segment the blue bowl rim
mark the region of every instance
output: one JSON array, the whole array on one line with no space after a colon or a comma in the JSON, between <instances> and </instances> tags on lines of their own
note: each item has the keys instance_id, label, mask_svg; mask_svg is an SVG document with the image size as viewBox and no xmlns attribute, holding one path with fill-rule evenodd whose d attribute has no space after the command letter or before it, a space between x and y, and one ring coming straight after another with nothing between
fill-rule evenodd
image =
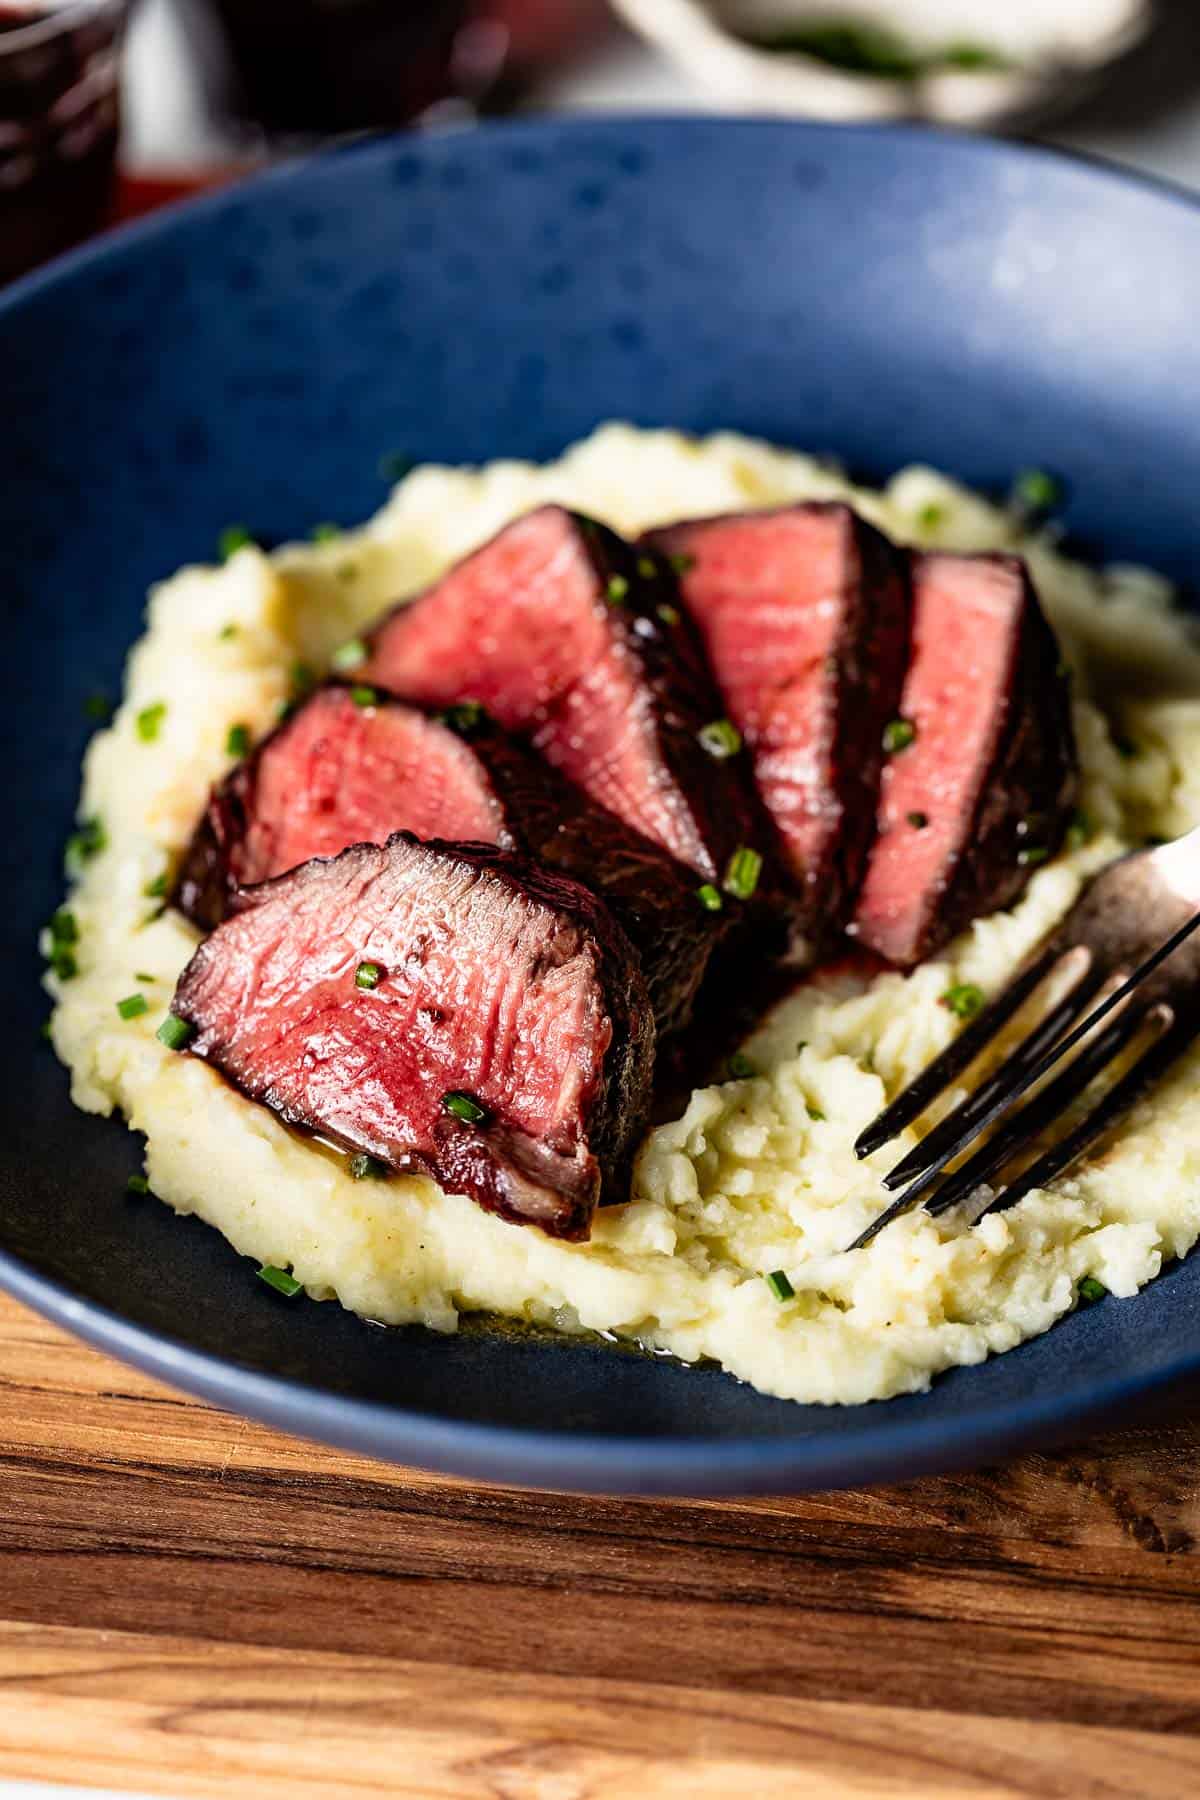
<instances>
[{"instance_id":1,"label":"blue bowl rim","mask_svg":"<svg viewBox=\"0 0 1200 1800\"><path fill-rule=\"evenodd\" d=\"M674 1438L662 1446L645 1437L540 1431L458 1421L314 1388L284 1376L261 1372L131 1321L0 1249L0 1289L90 1344L200 1399L297 1435L392 1462L512 1485L585 1492L697 1495L814 1490L900 1479L970 1465L1043 1443L1200 1371L1200 1349L1152 1371L1112 1378L1094 1387L981 1407L966 1419L937 1418L887 1423L887 1402L871 1403L883 1422L851 1438L802 1433L793 1438ZM601 136L629 131L757 130L811 141L850 134L897 147L915 139L960 154L1032 164L1061 163L1100 183L1138 189L1192 213L1200 211L1200 195L1167 180L1073 150L1012 142L949 129L907 124L838 125L770 117L732 118L698 112L662 115L630 113L494 121L472 128L469 140L544 141L565 133ZM404 141L419 151L453 146L462 134L446 130L421 137L369 133L262 171L238 183L172 204L106 234L20 279L0 294L0 322L43 292L91 269L119 261L178 224L230 204L231 198L286 186L334 157L389 155Z\"/></svg>"}]
</instances>

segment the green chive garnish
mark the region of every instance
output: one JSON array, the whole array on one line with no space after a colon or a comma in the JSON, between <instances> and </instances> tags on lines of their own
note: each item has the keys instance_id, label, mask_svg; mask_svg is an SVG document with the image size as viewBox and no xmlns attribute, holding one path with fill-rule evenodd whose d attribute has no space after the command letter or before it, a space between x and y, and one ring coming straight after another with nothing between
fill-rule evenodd
<instances>
[{"instance_id":1,"label":"green chive garnish","mask_svg":"<svg viewBox=\"0 0 1200 1800\"><path fill-rule=\"evenodd\" d=\"M162 723L167 711L166 704L160 701L151 704L141 709L137 714L135 720L136 734L142 742L154 742L159 736Z\"/></svg>"},{"instance_id":2,"label":"green chive garnish","mask_svg":"<svg viewBox=\"0 0 1200 1800\"><path fill-rule=\"evenodd\" d=\"M196 1027L189 1022L173 1014L168 1014L156 1032L157 1039L172 1051L180 1051L187 1047L196 1034Z\"/></svg>"},{"instance_id":3,"label":"green chive garnish","mask_svg":"<svg viewBox=\"0 0 1200 1800\"><path fill-rule=\"evenodd\" d=\"M679 576L689 572L695 567L696 559L694 555L683 553L675 553L668 558L672 570Z\"/></svg>"},{"instance_id":4,"label":"green chive garnish","mask_svg":"<svg viewBox=\"0 0 1200 1800\"><path fill-rule=\"evenodd\" d=\"M469 1094L461 1091L449 1091L443 1095L442 1106L445 1111L468 1123L477 1124L485 1122L489 1118L488 1110Z\"/></svg>"},{"instance_id":5,"label":"green chive garnish","mask_svg":"<svg viewBox=\"0 0 1200 1800\"><path fill-rule=\"evenodd\" d=\"M628 595L629 589L629 583L626 577L618 574L611 577L607 583L606 592L606 599L610 605L617 606L622 605Z\"/></svg>"},{"instance_id":6,"label":"green chive garnish","mask_svg":"<svg viewBox=\"0 0 1200 1800\"><path fill-rule=\"evenodd\" d=\"M127 1179L126 1189L129 1193L144 1196L150 1194L150 1185L147 1177L143 1174L133 1174Z\"/></svg>"},{"instance_id":7,"label":"green chive garnish","mask_svg":"<svg viewBox=\"0 0 1200 1800\"><path fill-rule=\"evenodd\" d=\"M293 701L303 698L312 690L316 683L316 675L310 664L301 659L292 662L289 672L289 682L290 694Z\"/></svg>"},{"instance_id":8,"label":"green chive garnish","mask_svg":"<svg viewBox=\"0 0 1200 1800\"><path fill-rule=\"evenodd\" d=\"M1018 865L1024 867L1036 866L1048 860L1050 853L1048 848L1044 846L1029 846L1019 849L1017 856Z\"/></svg>"},{"instance_id":9,"label":"green chive garnish","mask_svg":"<svg viewBox=\"0 0 1200 1800\"><path fill-rule=\"evenodd\" d=\"M239 628L236 622L229 622L223 626L218 635L219 641L229 641L233 639L238 635Z\"/></svg>"},{"instance_id":10,"label":"green chive garnish","mask_svg":"<svg viewBox=\"0 0 1200 1800\"><path fill-rule=\"evenodd\" d=\"M657 574L657 567L652 558L648 556L638 557L637 566L638 574L644 579L654 579Z\"/></svg>"},{"instance_id":11,"label":"green chive garnish","mask_svg":"<svg viewBox=\"0 0 1200 1800\"><path fill-rule=\"evenodd\" d=\"M736 899L749 900L756 890L761 872L763 859L758 852L747 846L739 846L732 854L726 867L723 883L724 890Z\"/></svg>"},{"instance_id":12,"label":"green chive garnish","mask_svg":"<svg viewBox=\"0 0 1200 1800\"><path fill-rule=\"evenodd\" d=\"M313 527L310 534L311 540L316 543L326 543L340 538L342 534L341 527L331 522L321 522Z\"/></svg>"},{"instance_id":13,"label":"green chive garnish","mask_svg":"<svg viewBox=\"0 0 1200 1800\"><path fill-rule=\"evenodd\" d=\"M58 979L63 981L73 979L78 973L77 959L72 951L63 947L54 947L51 952L49 959L51 969Z\"/></svg>"},{"instance_id":14,"label":"green chive garnish","mask_svg":"<svg viewBox=\"0 0 1200 1800\"><path fill-rule=\"evenodd\" d=\"M928 815L921 811L912 811L907 814L907 821L914 829L921 830L925 829L929 823Z\"/></svg>"},{"instance_id":15,"label":"green chive garnish","mask_svg":"<svg viewBox=\"0 0 1200 1800\"><path fill-rule=\"evenodd\" d=\"M360 638L354 638L344 643L335 650L331 658L331 667L339 672L346 672L359 666L367 660L369 653L367 644Z\"/></svg>"},{"instance_id":16,"label":"green chive garnish","mask_svg":"<svg viewBox=\"0 0 1200 1800\"><path fill-rule=\"evenodd\" d=\"M709 755L718 760L727 759L737 754L742 748L742 736L730 720L722 718L706 723L697 734L700 744Z\"/></svg>"},{"instance_id":17,"label":"green chive garnish","mask_svg":"<svg viewBox=\"0 0 1200 1800\"><path fill-rule=\"evenodd\" d=\"M940 1003L960 1019L969 1020L977 1016L985 1003L985 996L982 989L978 985L967 983L955 983L940 997Z\"/></svg>"},{"instance_id":18,"label":"green chive garnish","mask_svg":"<svg viewBox=\"0 0 1200 1800\"><path fill-rule=\"evenodd\" d=\"M242 548L253 544L254 540L246 525L235 524L226 527L220 533L218 539L218 548L221 561L227 561Z\"/></svg>"},{"instance_id":19,"label":"green chive garnish","mask_svg":"<svg viewBox=\"0 0 1200 1800\"><path fill-rule=\"evenodd\" d=\"M357 1153L349 1159L348 1167L350 1175L354 1180L387 1178L391 1173L389 1166L384 1162L366 1153Z\"/></svg>"},{"instance_id":20,"label":"green chive garnish","mask_svg":"<svg viewBox=\"0 0 1200 1800\"><path fill-rule=\"evenodd\" d=\"M57 909L51 919L49 928L52 941L55 947L78 943L79 935L77 922L72 911L65 906Z\"/></svg>"},{"instance_id":21,"label":"green chive garnish","mask_svg":"<svg viewBox=\"0 0 1200 1800\"><path fill-rule=\"evenodd\" d=\"M350 690L350 696L354 704L360 708L369 708L376 705L379 698L378 691L374 687L363 685L355 685Z\"/></svg>"},{"instance_id":22,"label":"green chive garnish","mask_svg":"<svg viewBox=\"0 0 1200 1800\"><path fill-rule=\"evenodd\" d=\"M1077 1291L1080 1301L1085 1304L1092 1304L1107 1296L1109 1291L1105 1285L1095 1278L1090 1276L1085 1276L1077 1283Z\"/></svg>"},{"instance_id":23,"label":"green chive garnish","mask_svg":"<svg viewBox=\"0 0 1200 1800\"><path fill-rule=\"evenodd\" d=\"M378 467L379 473L384 480L395 482L402 480L414 467L413 459L398 450L383 453L379 460Z\"/></svg>"},{"instance_id":24,"label":"green chive garnish","mask_svg":"<svg viewBox=\"0 0 1200 1800\"><path fill-rule=\"evenodd\" d=\"M904 750L913 743L917 735L915 726L909 719L897 718L889 722L885 728L882 741L885 753L894 754Z\"/></svg>"},{"instance_id":25,"label":"green chive garnish","mask_svg":"<svg viewBox=\"0 0 1200 1800\"><path fill-rule=\"evenodd\" d=\"M240 759L246 756L250 747L250 734L247 726L243 724L234 724L228 731L226 742L226 755Z\"/></svg>"},{"instance_id":26,"label":"green chive garnish","mask_svg":"<svg viewBox=\"0 0 1200 1800\"><path fill-rule=\"evenodd\" d=\"M806 1102L806 1111L809 1119L813 1122L825 1122L826 1116L821 1108L811 1102Z\"/></svg>"},{"instance_id":27,"label":"green chive garnish","mask_svg":"<svg viewBox=\"0 0 1200 1800\"><path fill-rule=\"evenodd\" d=\"M155 974L144 971L134 971L135 979L144 982L153 983L159 979Z\"/></svg>"},{"instance_id":28,"label":"green chive garnish","mask_svg":"<svg viewBox=\"0 0 1200 1800\"><path fill-rule=\"evenodd\" d=\"M920 529L928 533L934 532L944 524L946 517L946 510L944 506L938 503L929 503L921 508L917 515L917 523Z\"/></svg>"},{"instance_id":29,"label":"green chive garnish","mask_svg":"<svg viewBox=\"0 0 1200 1800\"><path fill-rule=\"evenodd\" d=\"M661 623L669 627L673 627L679 624L681 616L678 608L668 602L656 606L656 614Z\"/></svg>"},{"instance_id":30,"label":"green chive garnish","mask_svg":"<svg viewBox=\"0 0 1200 1800\"><path fill-rule=\"evenodd\" d=\"M696 897L705 910L716 913L723 909L723 901L720 891L711 883L704 883L696 891Z\"/></svg>"},{"instance_id":31,"label":"green chive garnish","mask_svg":"<svg viewBox=\"0 0 1200 1800\"><path fill-rule=\"evenodd\" d=\"M301 1285L288 1271L273 1265L261 1265L257 1271L258 1277L273 1289L285 1297L292 1298L301 1291Z\"/></svg>"},{"instance_id":32,"label":"green chive garnish","mask_svg":"<svg viewBox=\"0 0 1200 1800\"><path fill-rule=\"evenodd\" d=\"M763 1276L766 1284L775 1298L782 1302L794 1298L795 1292L792 1284L786 1273L782 1270L776 1270Z\"/></svg>"},{"instance_id":33,"label":"green chive garnish","mask_svg":"<svg viewBox=\"0 0 1200 1800\"><path fill-rule=\"evenodd\" d=\"M372 990L378 986L383 976L383 969L378 963L371 961L363 961L357 966L355 974L355 984L359 989Z\"/></svg>"},{"instance_id":34,"label":"green chive garnish","mask_svg":"<svg viewBox=\"0 0 1200 1800\"><path fill-rule=\"evenodd\" d=\"M149 1009L148 1003L145 997L140 992L131 995L117 1002L117 1010L120 1017L124 1020L131 1020L145 1014Z\"/></svg>"},{"instance_id":35,"label":"green chive garnish","mask_svg":"<svg viewBox=\"0 0 1200 1800\"><path fill-rule=\"evenodd\" d=\"M143 886L143 893L145 897L154 898L161 898L167 893L168 878L165 871Z\"/></svg>"},{"instance_id":36,"label":"green chive garnish","mask_svg":"<svg viewBox=\"0 0 1200 1800\"><path fill-rule=\"evenodd\" d=\"M1089 815L1082 809L1076 809L1066 835L1066 844L1069 849L1077 849L1089 842L1093 834L1093 826Z\"/></svg>"},{"instance_id":37,"label":"green chive garnish","mask_svg":"<svg viewBox=\"0 0 1200 1800\"><path fill-rule=\"evenodd\" d=\"M105 723L110 719L112 712L112 704L108 696L100 690L88 696L84 703L84 713L87 718L98 723Z\"/></svg>"},{"instance_id":38,"label":"green chive garnish","mask_svg":"<svg viewBox=\"0 0 1200 1800\"><path fill-rule=\"evenodd\" d=\"M439 721L453 730L466 734L476 730L486 719L485 709L479 701L468 699L445 708L435 715Z\"/></svg>"},{"instance_id":39,"label":"green chive garnish","mask_svg":"<svg viewBox=\"0 0 1200 1800\"><path fill-rule=\"evenodd\" d=\"M758 1075L759 1071L757 1065L741 1051L733 1053L728 1059L727 1066L729 1078L735 1080L749 1079Z\"/></svg>"},{"instance_id":40,"label":"green chive garnish","mask_svg":"<svg viewBox=\"0 0 1200 1800\"><path fill-rule=\"evenodd\" d=\"M65 864L67 875L76 879L82 872L83 865L107 847L107 833L102 821L96 816L82 822L76 832L68 839L65 852Z\"/></svg>"},{"instance_id":41,"label":"green chive garnish","mask_svg":"<svg viewBox=\"0 0 1200 1800\"><path fill-rule=\"evenodd\" d=\"M1057 505L1062 497L1062 485L1054 476L1044 470L1033 468L1019 472L1013 483L1010 503L1013 509L1025 515L1044 515Z\"/></svg>"}]
</instances>

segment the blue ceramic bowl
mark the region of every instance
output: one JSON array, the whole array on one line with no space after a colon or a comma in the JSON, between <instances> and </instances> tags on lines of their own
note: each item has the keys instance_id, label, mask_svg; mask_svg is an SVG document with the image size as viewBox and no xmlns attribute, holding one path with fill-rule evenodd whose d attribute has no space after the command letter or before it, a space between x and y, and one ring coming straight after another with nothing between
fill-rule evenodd
<instances>
[{"instance_id":1,"label":"blue ceramic bowl","mask_svg":"<svg viewBox=\"0 0 1200 1800\"><path fill-rule=\"evenodd\" d=\"M724 1376L580 1345L372 1330L336 1307L278 1303L213 1231L123 1194L140 1146L124 1128L73 1111L63 1071L41 1044L36 931L60 897L59 852L76 800L85 695L116 684L151 581L211 550L224 523L248 518L265 537L299 536L314 519L365 517L384 497L380 452L456 461L549 456L610 416L701 431L723 425L834 453L869 476L923 458L984 487L1004 487L1017 467L1044 465L1071 477L1068 525L1101 554L1145 561L1193 583L1199 574L1200 215L1182 198L1110 172L1011 146L903 130L675 120L533 123L430 139L376 141L280 171L137 228L25 282L0 303L0 598L10 630L2 702L16 810L3 844L0 1283L88 1339L218 1403L366 1453L503 1481L610 1490L724 1492L856 1484L982 1459L1059 1431L1200 1363L1200 1257L1173 1269L1133 1301L1104 1301L1001 1359L940 1378L929 1395L845 1410L798 1407L762 1396Z\"/></svg>"}]
</instances>

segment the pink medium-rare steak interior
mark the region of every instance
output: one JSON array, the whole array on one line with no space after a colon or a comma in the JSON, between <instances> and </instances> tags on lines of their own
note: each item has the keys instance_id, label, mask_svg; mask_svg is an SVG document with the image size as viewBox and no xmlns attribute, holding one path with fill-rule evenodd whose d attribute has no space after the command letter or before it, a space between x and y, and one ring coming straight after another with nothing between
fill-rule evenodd
<instances>
[{"instance_id":1,"label":"pink medium-rare steak interior","mask_svg":"<svg viewBox=\"0 0 1200 1800\"><path fill-rule=\"evenodd\" d=\"M804 899L804 917L810 930L845 924L850 913L873 835L884 727L897 708L908 644L909 590L905 563L883 537L841 503L810 503L775 511L686 522L651 534L650 542L678 561L684 603L700 632L729 714L751 748L759 792L780 836L783 862Z\"/></svg>"},{"instance_id":2,"label":"pink medium-rare steak interior","mask_svg":"<svg viewBox=\"0 0 1200 1800\"><path fill-rule=\"evenodd\" d=\"M691 631L679 612L677 591L667 566L647 552L636 555L614 534L557 506L545 506L518 519L414 601L397 608L377 629L361 679L382 685L402 697L438 708L463 699L478 700L504 727L528 735L540 753L593 799L707 879L718 876L735 847L747 841L749 800L740 770L706 756L697 733L720 714L720 704Z\"/></svg>"},{"instance_id":3,"label":"pink medium-rare steak interior","mask_svg":"<svg viewBox=\"0 0 1200 1800\"><path fill-rule=\"evenodd\" d=\"M860 943L899 965L911 965L945 942L974 916L1005 906L1021 892L1035 867L1060 845L1074 789L1074 750L1066 685L1055 644L1020 560L1003 555L915 555L913 652L898 712L902 740L887 759L882 782L878 835L859 902L854 929Z\"/></svg>"},{"instance_id":4,"label":"pink medium-rare steak interior","mask_svg":"<svg viewBox=\"0 0 1200 1800\"><path fill-rule=\"evenodd\" d=\"M691 872L571 785L530 748L475 708L460 707L441 718L367 687L329 687L318 690L215 789L181 866L176 901L196 922L210 929L226 915L238 887L258 883L317 856L330 856L357 842L383 843L395 831L407 831L419 838L488 843L524 856L586 885L607 902L639 952L661 1034L683 1025L724 922L699 906Z\"/></svg>"},{"instance_id":5,"label":"pink medium-rare steak interior","mask_svg":"<svg viewBox=\"0 0 1200 1800\"><path fill-rule=\"evenodd\" d=\"M604 1181L620 1181L648 1108L654 1032L635 954L604 909L585 889L496 852L422 843L399 834L383 846L357 845L331 860L312 862L239 896L238 909L200 946L180 979L172 1011L196 1030L190 1048L291 1124L401 1170L420 1170L504 1216L568 1238L585 1237Z\"/></svg>"}]
</instances>

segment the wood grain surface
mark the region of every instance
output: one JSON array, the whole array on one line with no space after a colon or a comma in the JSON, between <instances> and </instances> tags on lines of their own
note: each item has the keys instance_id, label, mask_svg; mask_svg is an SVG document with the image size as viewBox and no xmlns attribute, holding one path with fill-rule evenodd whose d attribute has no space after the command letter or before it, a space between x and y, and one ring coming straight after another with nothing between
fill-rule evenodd
<instances>
[{"instance_id":1,"label":"wood grain surface","mask_svg":"<svg viewBox=\"0 0 1200 1800\"><path fill-rule=\"evenodd\" d=\"M0 1775L189 1795L401 1795L476 1800L657 1800L661 1796L1172 1796L1200 1793L1200 1396L1177 1395L1130 1431L990 1471L878 1490L740 1502L597 1499L484 1488L385 1467L293 1440L173 1394L0 1298Z\"/></svg>"}]
</instances>

